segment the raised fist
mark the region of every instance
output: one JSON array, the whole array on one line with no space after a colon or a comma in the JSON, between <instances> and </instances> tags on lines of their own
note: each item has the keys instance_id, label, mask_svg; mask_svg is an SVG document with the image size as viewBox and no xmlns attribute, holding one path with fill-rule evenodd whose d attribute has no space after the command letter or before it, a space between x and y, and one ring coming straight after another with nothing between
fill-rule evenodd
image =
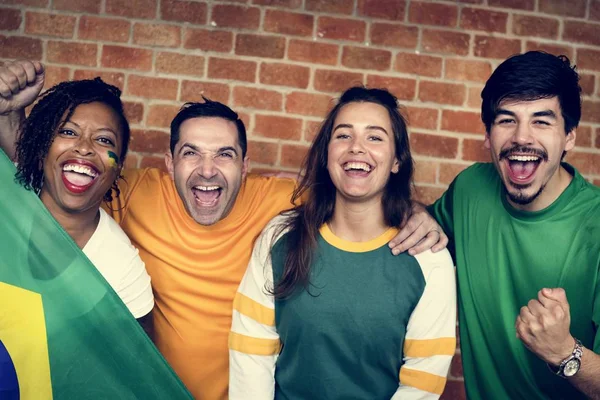
<instances>
[{"instance_id":1,"label":"raised fist","mask_svg":"<svg viewBox=\"0 0 600 400\"><path fill-rule=\"evenodd\" d=\"M40 62L34 61L15 61L6 63L0 67L0 115L6 115L12 112L21 110L33 103L43 87L45 76L44 66Z\"/></svg>"}]
</instances>

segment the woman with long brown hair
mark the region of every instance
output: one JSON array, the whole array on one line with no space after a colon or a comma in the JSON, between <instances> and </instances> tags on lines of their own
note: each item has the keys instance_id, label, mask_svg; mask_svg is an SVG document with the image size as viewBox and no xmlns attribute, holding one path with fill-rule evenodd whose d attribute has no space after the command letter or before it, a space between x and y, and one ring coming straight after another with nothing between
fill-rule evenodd
<instances>
[{"instance_id":1,"label":"woman with long brown hair","mask_svg":"<svg viewBox=\"0 0 600 400\"><path fill-rule=\"evenodd\" d=\"M249 266L235 299L230 345L230 399L412 399L437 398L442 393L455 344L456 295L453 264L448 252L393 256L386 244L398 231L397 227L410 216L413 163L410 153L406 123L399 111L397 99L386 90L356 87L346 90L325 120L309 151L304 165L305 173L293 198L305 200L300 207L274 218L257 240Z\"/></svg>"}]
</instances>

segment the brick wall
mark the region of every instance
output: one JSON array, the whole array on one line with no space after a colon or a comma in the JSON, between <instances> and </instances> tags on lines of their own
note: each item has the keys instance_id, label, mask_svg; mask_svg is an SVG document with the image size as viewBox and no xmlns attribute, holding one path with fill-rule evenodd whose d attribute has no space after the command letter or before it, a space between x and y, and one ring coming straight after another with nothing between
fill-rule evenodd
<instances>
[{"instance_id":1,"label":"brick wall","mask_svg":"<svg viewBox=\"0 0 600 400\"><path fill-rule=\"evenodd\" d=\"M406 107L410 122L412 151L417 164L416 183L418 197L426 202L437 198L457 173L473 162L489 160L483 145L483 128L479 118L480 90L492 70L509 55L535 48L567 55L579 66L584 94L583 117L577 136L577 147L567 158L592 182L600 186L600 0L476 0L448 1L380 0L244 0L216 1L142 0L0 0L0 60L18 58L40 59L47 64L49 85L68 79L81 79L99 75L123 90L133 134L128 166L163 166L163 153L168 147L168 124L183 102L200 100L200 94L226 103L241 112L249 132L249 153L253 170L297 170L317 127L338 93L352 84L390 88ZM445 399L462 399L462 369L457 357Z\"/></svg>"}]
</instances>

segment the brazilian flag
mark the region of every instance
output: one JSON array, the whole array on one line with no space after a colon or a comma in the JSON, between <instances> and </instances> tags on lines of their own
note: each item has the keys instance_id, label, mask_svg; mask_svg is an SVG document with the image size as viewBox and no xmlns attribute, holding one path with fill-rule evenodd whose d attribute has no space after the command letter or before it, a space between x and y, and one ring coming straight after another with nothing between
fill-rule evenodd
<instances>
[{"instance_id":1,"label":"brazilian flag","mask_svg":"<svg viewBox=\"0 0 600 400\"><path fill-rule=\"evenodd\" d=\"M117 295L71 239L52 217L36 195L14 182L15 167L0 149L0 400L120 400L139 399L148 400L193 399L190 394L157 350Z\"/></svg>"}]
</instances>

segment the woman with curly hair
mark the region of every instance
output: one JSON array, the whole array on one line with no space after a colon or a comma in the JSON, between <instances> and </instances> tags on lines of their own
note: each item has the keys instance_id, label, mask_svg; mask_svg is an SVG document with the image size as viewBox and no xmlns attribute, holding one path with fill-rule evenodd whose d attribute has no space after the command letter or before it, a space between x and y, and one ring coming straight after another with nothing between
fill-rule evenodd
<instances>
[{"instance_id":1,"label":"woman with curly hair","mask_svg":"<svg viewBox=\"0 0 600 400\"><path fill-rule=\"evenodd\" d=\"M130 128L124 112L119 89L98 79L62 82L43 93L24 122L16 143L15 161L17 165L16 180L26 188L35 192L50 213L91 261L146 330L150 331L151 313L154 303L149 276L137 251L120 227L100 206L103 201L111 201L113 196L119 196L118 181L127 151L130 137ZM0 67L0 92L4 98L22 95L27 90L32 91L32 82L43 80L43 68L40 63L16 62ZM7 153L11 153L10 137L0 142ZM43 82L38 87L31 100L41 89Z\"/></svg>"},{"instance_id":2,"label":"woman with curly hair","mask_svg":"<svg viewBox=\"0 0 600 400\"><path fill-rule=\"evenodd\" d=\"M234 300L233 322L230 337L230 399L421 399L436 399L442 393L455 346L456 295L453 263L447 250L435 254L429 251L413 256L406 253L393 256L387 244L411 213L411 189L413 169L405 120L399 112L397 100L388 90L354 87L345 91L322 125L305 159L305 172L293 199L304 198L302 205L273 219L257 240L249 266Z\"/></svg>"}]
</instances>

